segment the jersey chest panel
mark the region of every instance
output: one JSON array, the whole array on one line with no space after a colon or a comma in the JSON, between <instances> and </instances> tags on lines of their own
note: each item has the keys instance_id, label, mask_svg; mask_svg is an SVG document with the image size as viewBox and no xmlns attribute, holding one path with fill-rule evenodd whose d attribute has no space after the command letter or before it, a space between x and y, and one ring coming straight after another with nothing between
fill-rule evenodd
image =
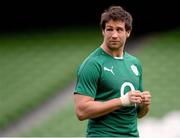
<instances>
[{"instance_id":1,"label":"jersey chest panel","mask_svg":"<svg viewBox=\"0 0 180 138\"><path fill-rule=\"evenodd\" d=\"M115 62L107 62L103 64L102 68L102 72L101 76L97 90L97 99L103 99L107 100L119 97L121 96L121 91L124 86L123 91L124 94L131 90L132 88L128 86L126 86L122 85L126 83L128 84L132 84L135 90L136 88L136 91L139 87L139 83L140 75L135 73L132 68L132 66L133 66L137 67L131 62L120 61L118 60Z\"/></svg>"}]
</instances>

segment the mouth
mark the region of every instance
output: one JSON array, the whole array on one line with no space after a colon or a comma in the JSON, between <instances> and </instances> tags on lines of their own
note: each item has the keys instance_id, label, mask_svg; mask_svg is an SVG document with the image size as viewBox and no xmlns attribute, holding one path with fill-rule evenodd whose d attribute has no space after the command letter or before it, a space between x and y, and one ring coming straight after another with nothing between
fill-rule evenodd
<instances>
[{"instance_id":1,"label":"mouth","mask_svg":"<svg viewBox=\"0 0 180 138\"><path fill-rule=\"evenodd\" d=\"M120 43L117 41L112 41L110 42L112 45L116 45Z\"/></svg>"},{"instance_id":2,"label":"mouth","mask_svg":"<svg viewBox=\"0 0 180 138\"><path fill-rule=\"evenodd\" d=\"M120 41L109 41L112 43L118 43Z\"/></svg>"}]
</instances>

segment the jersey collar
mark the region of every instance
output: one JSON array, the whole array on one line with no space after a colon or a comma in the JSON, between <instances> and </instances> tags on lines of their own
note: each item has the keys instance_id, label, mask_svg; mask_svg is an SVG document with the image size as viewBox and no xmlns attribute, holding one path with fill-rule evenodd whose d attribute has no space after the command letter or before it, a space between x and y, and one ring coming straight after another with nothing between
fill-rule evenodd
<instances>
[{"instance_id":1,"label":"jersey collar","mask_svg":"<svg viewBox=\"0 0 180 138\"><path fill-rule=\"evenodd\" d=\"M114 59L121 60L123 60L126 52L123 50L123 56L119 57L114 57L103 50L103 48L99 47L102 51L103 53L110 57Z\"/></svg>"}]
</instances>

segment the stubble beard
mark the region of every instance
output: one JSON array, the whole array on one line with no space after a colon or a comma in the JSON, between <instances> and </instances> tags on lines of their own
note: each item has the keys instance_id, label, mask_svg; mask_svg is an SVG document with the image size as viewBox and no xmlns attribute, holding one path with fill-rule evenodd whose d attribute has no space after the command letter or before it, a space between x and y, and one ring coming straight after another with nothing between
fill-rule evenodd
<instances>
[{"instance_id":1,"label":"stubble beard","mask_svg":"<svg viewBox=\"0 0 180 138\"><path fill-rule=\"evenodd\" d=\"M116 44L112 44L110 43L106 46L108 46L109 50L113 51L117 51L124 48L124 44L122 43Z\"/></svg>"}]
</instances>

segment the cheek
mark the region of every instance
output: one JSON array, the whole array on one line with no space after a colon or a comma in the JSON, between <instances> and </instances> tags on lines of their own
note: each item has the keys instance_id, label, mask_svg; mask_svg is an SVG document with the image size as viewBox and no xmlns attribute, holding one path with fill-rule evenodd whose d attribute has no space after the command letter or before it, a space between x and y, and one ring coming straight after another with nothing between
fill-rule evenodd
<instances>
[{"instance_id":1,"label":"cheek","mask_svg":"<svg viewBox=\"0 0 180 138\"><path fill-rule=\"evenodd\" d=\"M110 35L104 35L104 39L108 40L112 38L111 37Z\"/></svg>"},{"instance_id":2,"label":"cheek","mask_svg":"<svg viewBox=\"0 0 180 138\"><path fill-rule=\"evenodd\" d=\"M121 39L126 40L127 36L128 35L124 34L120 36Z\"/></svg>"}]
</instances>

